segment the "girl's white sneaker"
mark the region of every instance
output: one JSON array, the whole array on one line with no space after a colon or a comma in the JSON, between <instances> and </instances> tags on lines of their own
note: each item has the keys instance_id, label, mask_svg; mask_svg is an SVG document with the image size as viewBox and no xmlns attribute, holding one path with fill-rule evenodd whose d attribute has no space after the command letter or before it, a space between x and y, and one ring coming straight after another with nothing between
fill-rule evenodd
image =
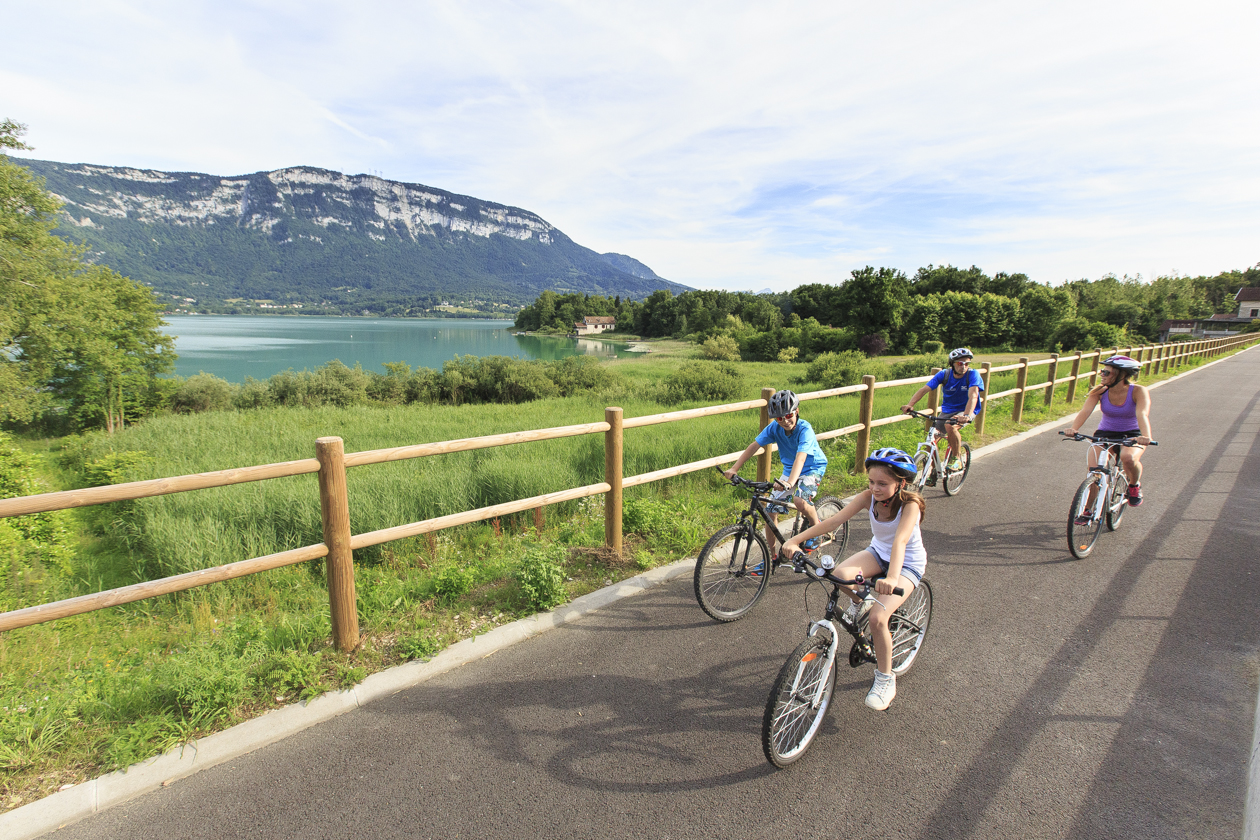
<instances>
[{"instance_id":1,"label":"girl's white sneaker","mask_svg":"<svg viewBox=\"0 0 1260 840\"><path fill-rule=\"evenodd\" d=\"M865 704L869 707L876 710L886 710L896 695L896 674L886 674L876 670L873 684L865 699Z\"/></svg>"}]
</instances>

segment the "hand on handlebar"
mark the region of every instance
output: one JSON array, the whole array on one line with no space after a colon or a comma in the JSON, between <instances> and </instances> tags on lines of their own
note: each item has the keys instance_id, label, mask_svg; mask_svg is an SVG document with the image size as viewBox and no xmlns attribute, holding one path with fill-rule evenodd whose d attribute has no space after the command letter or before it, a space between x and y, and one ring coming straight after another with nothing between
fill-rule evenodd
<instances>
[{"instance_id":1,"label":"hand on handlebar","mask_svg":"<svg viewBox=\"0 0 1260 840\"><path fill-rule=\"evenodd\" d=\"M892 581L885 577L874 581L873 586L877 594L883 595L900 594L901 587L895 587Z\"/></svg>"},{"instance_id":2,"label":"hand on handlebar","mask_svg":"<svg viewBox=\"0 0 1260 840\"><path fill-rule=\"evenodd\" d=\"M906 404L901 407L902 412L908 414L913 412L913 404Z\"/></svg>"}]
</instances>

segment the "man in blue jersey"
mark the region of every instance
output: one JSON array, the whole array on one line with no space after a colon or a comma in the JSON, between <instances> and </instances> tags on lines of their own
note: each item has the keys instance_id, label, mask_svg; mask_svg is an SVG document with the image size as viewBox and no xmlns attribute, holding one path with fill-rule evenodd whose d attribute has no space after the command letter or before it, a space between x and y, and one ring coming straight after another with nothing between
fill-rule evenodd
<instances>
[{"instance_id":1,"label":"man in blue jersey","mask_svg":"<svg viewBox=\"0 0 1260 840\"><path fill-rule=\"evenodd\" d=\"M962 347L949 352L950 367L940 371L915 393L908 404L902 406L903 411L909 412L918 400L937 387L942 387L944 392L941 410L941 415L952 415L954 419L969 423L979 411L979 392L985 388L980 374L970 367L973 354L968 348ZM937 430L946 434L949 447L946 459L948 470L956 470L962 467L959 455L962 449L961 445L960 426L948 422L944 419L933 421Z\"/></svg>"},{"instance_id":2,"label":"man in blue jersey","mask_svg":"<svg viewBox=\"0 0 1260 840\"><path fill-rule=\"evenodd\" d=\"M791 390L780 390L770 398L767 410L772 420L737 459L733 467L723 473L729 478L734 477L745 462L754 456L761 447L777 444L783 472L774 485L782 499L783 513L789 500L807 519L810 527L819 523L819 517L811 501L816 495L828 461L821 449L811 425L799 417L799 399ZM767 526L766 535L771 558L776 554L776 541L773 531ZM816 537L805 544L806 548L813 549L820 543ZM772 522L777 520L775 506L769 506Z\"/></svg>"}]
</instances>

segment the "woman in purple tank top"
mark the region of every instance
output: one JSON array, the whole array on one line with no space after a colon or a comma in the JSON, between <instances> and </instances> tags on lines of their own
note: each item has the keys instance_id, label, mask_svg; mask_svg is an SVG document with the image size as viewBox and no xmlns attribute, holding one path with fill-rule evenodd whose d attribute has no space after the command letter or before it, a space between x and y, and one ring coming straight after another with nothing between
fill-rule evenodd
<instances>
[{"instance_id":1,"label":"woman in purple tank top","mask_svg":"<svg viewBox=\"0 0 1260 840\"><path fill-rule=\"evenodd\" d=\"M1142 497L1139 481L1142 473L1141 457L1152 436L1149 418L1150 400L1148 388L1132 383L1142 364L1130 357L1118 355L1106 359L1099 373L1100 384L1089 392L1083 406L1074 419L1066 434L1075 435L1097 406L1101 408L1103 418L1095 432L1096 436L1117 440L1136 438L1136 445L1121 447L1121 463L1129 483L1128 501L1131 506L1141 505ZM1097 450L1090 447L1089 467L1097 466ZM1094 503L1091 487L1090 507Z\"/></svg>"}]
</instances>

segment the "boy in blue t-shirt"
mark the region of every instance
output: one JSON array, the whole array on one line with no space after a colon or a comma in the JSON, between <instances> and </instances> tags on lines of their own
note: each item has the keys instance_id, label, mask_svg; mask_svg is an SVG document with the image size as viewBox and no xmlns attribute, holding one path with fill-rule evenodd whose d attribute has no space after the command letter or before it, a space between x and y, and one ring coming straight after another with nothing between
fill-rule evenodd
<instances>
[{"instance_id":1,"label":"boy in blue t-shirt","mask_svg":"<svg viewBox=\"0 0 1260 840\"><path fill-rule=\"evenodd\" d=\"M768 405L771 421L737 459L733 467L723 473L729 478L734 477L745 462L754 456L761 447L777 444L784 474L775 482L775 487L784 492L784 503L789 496L797 510L804 514L811 527L819 523L818 514L812 503L826 469L827 459L820 447L811 425L798 417L799 399L791 390L780 390L771 397ZM771 558L776 555L776 541L773 531L767 526L766 537ZM777 516L772 505L768 510L771 521L777 522ZM813 549L819 542L815 539L807 542L806 547Z\"/></svg>"},{"instance_id":2,"label":"boy in blue t-shirt","mask_svg":"<svg viewBox=\"0 0 1260 840\"><path fill-rule=\"evenodd\" d=\"M909 411L919 399L937 387L943 387L944 395L940 413L944 415L953 415L954 419L970 422L979 411L979 392L985 388L980 374L969 367L974 354L967 348L963 347L951 351L949 355L950 367L940 371L915 393L908 404L902 406L903 411ZM935 428L946 435L948 443L947 469L956 470L962 466L958 453L962 451L959 427L942 419L934 420Z\"/></svg>"}]
</instances>

